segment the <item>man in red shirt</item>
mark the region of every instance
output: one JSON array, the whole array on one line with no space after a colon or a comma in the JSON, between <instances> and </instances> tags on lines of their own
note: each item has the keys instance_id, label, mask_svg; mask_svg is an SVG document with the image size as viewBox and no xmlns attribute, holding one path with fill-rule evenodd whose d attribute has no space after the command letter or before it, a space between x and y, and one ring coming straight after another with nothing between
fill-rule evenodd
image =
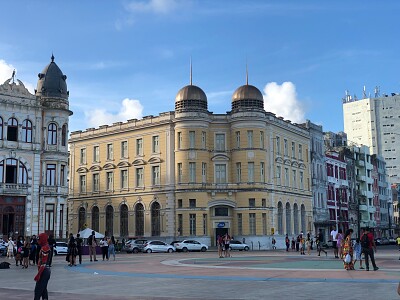
<instances>
[{"instance_id":1,"label":"man in red shirt","mask_svg":"<svg viewBox=\"0 0 400 300\"><path fill-rule=\"evenodd\" d=\"M372 264L373 266L375 272L379 269L376 265L375 263L374 252L376 252L376 245L374 239L373 233L371 232L370 231L369 227L366 227L362 236L361 237L360 242L361 240L362 251L365 255L366 271L369 271L369 256L371 259Z\"/></svg>"}]
</instances>

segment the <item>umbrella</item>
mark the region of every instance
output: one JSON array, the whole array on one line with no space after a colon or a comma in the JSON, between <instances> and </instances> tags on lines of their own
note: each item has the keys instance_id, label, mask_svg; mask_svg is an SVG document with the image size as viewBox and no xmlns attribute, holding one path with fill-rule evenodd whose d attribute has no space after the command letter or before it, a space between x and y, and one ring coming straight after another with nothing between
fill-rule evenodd
<instances>
[{"instance_id":1,"label":"umbrella","mask_svg":"<svg viewBox=\"0 0 400 300\"><path fill-rule=\"evenodd\" d=\"M87 238L91 235L93 230L89 228L87 228L79 232L81 238ZM104 235L100 233L95 231L95 238L103 238L104 236Z\"/></svg>"}]
</instances>

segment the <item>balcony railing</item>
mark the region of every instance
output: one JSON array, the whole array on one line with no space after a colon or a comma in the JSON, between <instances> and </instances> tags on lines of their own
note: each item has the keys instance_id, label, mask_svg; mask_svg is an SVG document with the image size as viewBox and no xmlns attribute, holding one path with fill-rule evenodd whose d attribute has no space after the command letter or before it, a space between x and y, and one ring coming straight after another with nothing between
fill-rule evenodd
<instances>
[{"instance_id":1,"label":"balcony railing","mask_svg":"<svg viewBox=\"0 0 400 300\"><path fill-rule=\"evenodd\" d=\"M52 195L61 194L67 195L68 193L68 187L66 186L42 186L44 185L40 186L40 193L43 194L48 194Z\"/></svg>"},{"instance_id":2,"label":"balcony railing","mask_svg":"<svg viewBox=\"0 0 400 300\"><path fill-rule=\"evenodd\" d=\"M25 184L20 184L4 183L0 183L0 194L28 194L28 189L30 186L31 185Z\"/></svg>"}]
</instances>

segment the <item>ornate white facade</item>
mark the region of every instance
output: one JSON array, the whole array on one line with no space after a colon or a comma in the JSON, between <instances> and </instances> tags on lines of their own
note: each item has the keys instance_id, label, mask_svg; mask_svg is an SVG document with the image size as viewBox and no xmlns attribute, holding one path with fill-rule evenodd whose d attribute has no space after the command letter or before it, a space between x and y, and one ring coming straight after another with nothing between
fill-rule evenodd
<instances>
[{"instance_id":1,"label":"ornate white facade","mask_svg":"<svg viewBox=\"0 0 400 300\"><path fill-rule=\"evenodd\" d=\"M68 170L68 141L67 143L69 117L72 113L69 108L66 78L55 63L53 56L50 62L39 75L37 87L34 95L29 92L21 81L13 77L5 81L0 87L0 235L20 235L29 236L45 231L52 234L57 238L66 236L68 184L67 180Z\"/></svg>"}]
</instances>

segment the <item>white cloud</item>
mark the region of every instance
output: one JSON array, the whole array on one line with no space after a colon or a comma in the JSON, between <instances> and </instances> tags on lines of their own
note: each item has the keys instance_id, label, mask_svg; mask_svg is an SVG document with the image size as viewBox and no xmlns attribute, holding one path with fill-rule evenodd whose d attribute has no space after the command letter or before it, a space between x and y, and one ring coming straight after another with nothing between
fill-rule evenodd
<instances>
[{"instance_id":1,"label":"white cloud","mask_svg":"<svg viewBox=\"0 0 400 300\"><path fill-rule=\"evenodd\" d=\"M146 0L142 1L133 1L126 5L126 9L131 12L148 12L158 14L167 14L175 10L179 4L180 1L174 0Z\"/></svg>"},{"instance_id":2,"label":"white cloud","mask_svg":"<svg viewBox=\"0 0 400 300\"><path fill-rule=\"evenodd\" d=\"M117 113L108 112L106 109L96 109L85 112L86 120L87 124L91 127L97 127L101 125L109 125L115 122L125 122L129 119L138 119L142 118L143 111L143 107L139 100L134 100L126 98L122 101L122 105L119 112Z\"/></svg>"},{"instance_id":3,"label":"white cloud","mask_svg":"<svg viewBox=\"0 0 400 300\"><path fill-rule=\"evenodd\" d=\"M0 60L0 84L2 84L8 79L12 77L13 70L15 69L11 64L7 64L4 60Z\"/></svg>"},{"instance_id":4,"label":"white cloud","mask_svg":"<svg viewBox=\"0 0 400 300\"><path fill-rule=\"evenodd\" d=\"M277 115L282 117L295 123L300 123L305 121L305 114L304 109L301 102L297 99L296 86L291 82L285 82L280 85L275 82L270 82L265 86L264 91L264 109Z\"/></svg>"}]
</instances>

